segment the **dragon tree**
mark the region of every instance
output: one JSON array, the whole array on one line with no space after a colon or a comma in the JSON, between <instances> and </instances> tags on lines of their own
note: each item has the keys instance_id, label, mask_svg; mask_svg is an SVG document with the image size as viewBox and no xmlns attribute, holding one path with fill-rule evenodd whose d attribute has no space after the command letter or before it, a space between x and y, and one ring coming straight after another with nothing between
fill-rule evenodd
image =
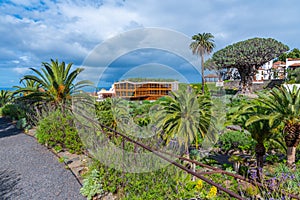
<instances>
[{"instance_id":1,"label":"dragon tree","mask_svg":"<svg viewBox=\"0 0 300 200\"><path fill-rule=\"evenodd\" d=\"M241 80L240 85L241 85L241 89L240 93L245 94L252 93L252 87L253 79L259 67L271 60L275 59L283 53L289 50L288 46L272 38L254 38L235 43L224 48L218 51L213 54L212 59L215 65L219 68L236 68L241 76Z\"/></svg>"}]
</instances>

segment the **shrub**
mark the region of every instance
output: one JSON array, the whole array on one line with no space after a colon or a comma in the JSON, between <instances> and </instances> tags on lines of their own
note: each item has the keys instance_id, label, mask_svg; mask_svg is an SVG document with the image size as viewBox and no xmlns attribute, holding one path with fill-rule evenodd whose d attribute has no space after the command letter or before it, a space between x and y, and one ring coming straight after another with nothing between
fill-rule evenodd
<instances>
[{"instance_id":1,"label":"shrub","mask_svg":"<svg viewBox=\"0 0 300 200\"><path fill-rule=\"evenodd\" d=\"M9 117L14 120L20 120L18 119L24 118L26 117L26 113L25 113L24 109L23 109L17 104L7 104L3 107L2 108L2 115L8 117Z\"/></svg>"},{"instance_id":2,"label":"shrub","mask_svg":"<svg viewBox=\"0 0 300 200\"><path fill-rule=\"evenodd\" d=\"M224 193L218 193L216 188L198 179L195 181L191 181L191 176L179 169L171 165L154 171L143 173L133 173L121 172L106 166L97 161L96 160L84 176L84 184L81 193L88 197L89 193L92 197L97 195L93 192L98 189L97 197L102 197L106 194L113 193L116 198L124 200L142 199L146 200L159 199L231 199ZM219 174L214 174L217 176L213 178L219 185L225 181L223 176ZM233 177L230 181L233 183L235 181Z\"/></svg>"},{"instance_id":3,"label":"shrub","mask_svg":"<svg viewBox=\"0 0 300 200\"><path fill-rule=\"evenodd\" d=\"M36 136L39 142L55 149L60 150L64 148L68 150L72 153L81 153L83 145L81 141L76 128L74 124L74 119L72 115L67 113L63 113L59 110L50 112L41 119L38 123L38 127L36 132Z\"/></svg>"},{"instance_id":4,"label":"shrub","mask_svg":"<svg viewBox=\"0 0 300 200\"><path fill-rule=\"evenodd\" d=\"M224 151L226 152L232 149L240 150L244 150L248 151L253 149L255 143L253 139L252 140L251 135L246 134L245 132L237 131L228 131L220 136L219 143L220 148Z\"/></svg>"},{"instance_id":5,"label":"shrub","mask_svg":"<svg viewBox=\"0 0 300 200\"><path fill-rule=\"evenodd\" d=\"M87 197L88 200L94 199L92 198L97 195L102 195L104 192L102 188L102 186L101 182L102 182L100 174L98 170L94 169L90 172L89 176L86 176L86 177L83 182L83 186L80 190L81 194L82 194Z\"/></svg>"}]
</instances>

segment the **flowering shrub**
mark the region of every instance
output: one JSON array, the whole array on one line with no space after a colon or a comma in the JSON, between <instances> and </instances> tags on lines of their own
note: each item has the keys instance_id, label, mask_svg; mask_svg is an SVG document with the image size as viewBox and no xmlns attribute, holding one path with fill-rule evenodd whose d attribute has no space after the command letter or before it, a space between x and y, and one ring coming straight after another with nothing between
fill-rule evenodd
<instances>
[{"instance_id":1,"label":"flowering shrub","mask_svg":"<svg viewBox=\"0 0 300 200\"><path fill-rule=\"evenodd\" d=\"M215 197L216 197L217 193L217 188L214 186L212 186L209 191L209 192L206 197L209 199L211 199Z\"/></svg>"},{"instance_id":2,"label":"flowering shrub","mask_svg":"<svg viewBox=\"0 0 300 200\"><path fill-rule=\"evenodd\" d=\"M263 187L259 187L259 191L260 195L266 197L266 199L290 199L289 194L293 194L298 195L300 194L300 169L293 171L287 167L283 164L279 164L279 165L274 167L272 173L266 173L272 170L270 170L265 169L264 175L261 181ZM257 173L256 171L253 171L249 172L249 178L250 178L256 181L258 178ZM253 192L251 196L251 192L246 192L249 196L254 197L257 193L258 192Z\"/></svg>"}]
</instances>

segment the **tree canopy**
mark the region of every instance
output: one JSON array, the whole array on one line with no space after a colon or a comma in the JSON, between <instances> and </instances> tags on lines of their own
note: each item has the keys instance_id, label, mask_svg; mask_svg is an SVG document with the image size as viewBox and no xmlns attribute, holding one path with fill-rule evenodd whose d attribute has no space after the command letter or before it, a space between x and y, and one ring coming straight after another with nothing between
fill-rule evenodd
<instances>
[{"instance_id":1,"label":"tree canopy","mask_svg":"<svg viewBox=\"0 0 300 200\"><path fill-rule=\"evenodd\" d=\"M286 62L286 59L289 58L300 58L300 50L297 48L295 48L289 52L286 52L282 54L278 57L278 60L285 62Z\"/></svg>"},{"instance_id":2,"label":"tree canopy","mask_svg":"<svg viewBox=\"0 0 300 200\"><path fill-rule=\"evenodd\" d=\"M257 69L267 62L276 58L283 53L289 50L288 46L272 38L254 38L238 42L228 46L214 53L211 59L218 68L237 68L240 74L241 78L242 90L242 94L248 91L251 92L251 87L253 79Z\"/></svg>"},{"instance_id":3,"label":"tree canopy","mask_svg":"<svg viewBox=\"0 0 300 200\"><path fill-rule=\"evenodd\" d=\"M21 80L21 82L25 81L24 87L16 87L19 89L14 93L19 93L28 94L27 96L23 95L27 99L32 99L36 101L41 100L48 102L53 102L56 104L61 103L65 103L66 101L71 99L71 94L75 92L79 89L86 86L93 85L90 81L85 80L74 83L74 82L77 77L84 69L82 68L77 68L73 71L71 70L72 64L70 62L67 66L64 61L60 63L56 60L51 59L51 63L43 62L42 65L44 67L40 71L34 68L29 68L37 75L25 75Z\"/></svg>"}]
</instances>

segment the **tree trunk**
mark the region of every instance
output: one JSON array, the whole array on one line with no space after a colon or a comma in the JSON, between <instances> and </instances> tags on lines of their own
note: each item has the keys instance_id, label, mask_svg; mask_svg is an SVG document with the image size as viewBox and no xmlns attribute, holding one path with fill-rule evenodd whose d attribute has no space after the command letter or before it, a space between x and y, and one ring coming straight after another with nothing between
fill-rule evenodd
<instances>
[{"instance_id":1,"label":"tree trunk","mask_svg":"<svg viewBox=\"0 0 300 200\"><path fill-rule=\"evenodd\" d=\"M238 71L240 75L241 79L240 83L240 87L239 91L240 89L239 93L244 94L246 89L246 78L245 80L246 76L245 71L242 71L244 70L239 68Z\"/></svg>"},{"instance_id":2,"label":"tree trunk","mask_svg":"<svg viewBox=\"0 0 300 200\"><path fill-rule=\"evenodd\" d=\"M295 168L295 164L296 148L298 145L300 141L300 125L298 124L287 124L284 129L284 131L286 134L285 138L285 142L287 147L287 166L291 168Z\"/></svg>"},{"instance_id":3,"label":"tree trunk","mask_svg":"<svg viewBox=\"0 0 300 200\"><path fill-rule=\"evenodd\" d=\"M204 95L204 87L205 83L204 72L204 55L202 52L201 57L201 71L202 75L201 73L202 77L202 95Z\"/></svg>"},{"instance_id":4,"label":"tree trunk","mask_svg":"<svg viewBox=\"0 0 300 200\"><path fill-rule=\"evenodd\" d=\"M263 158L266 152L266 150L264 144L261 142L260 142L256 144L255 150L256 154L257 168L257 175L260 180L261 180L262 176L262 170L264 165L264 161Z\"/></svg>"},{"instance_id":5,"label":"tree trunk","mask_svg":"<svg viewBox=\"0 0 300 200\"><path fill-rule=\"evenodd\" d=\"M251 66L253 67L246 67L238 68L238 71L241 77L241 83L240 81L241 91L238 93L244 94L248 94L252 93L253 75L254 77L256 69L255 66Z\"/></svg>"},{"instance_id":6,"label":"tree trunk","mask_svg":"<svg viewBox=\"0 0 300 200\"><path fill-rule=\"evenodd\" d=\"M287 166L291 168L295 168L295 161L296 151L296 147L292 147L294 146L290 147L287 147Z\"/></svg>"},{"instance_id":7,"label":"tree trunk","mask_svg":"<svg viewBox=\"0 0 300 200\"><path fill-rule=\"evenodd\" d=\"M196 165L193 163L188 162L193 172L197 171L196 170ZM188 147L186 150L186 155L189 160L190 158L190 153ZM194 176L192 176L192 181L195 181L196 179L196 177Z\"/></svg>"}]
</instances>

